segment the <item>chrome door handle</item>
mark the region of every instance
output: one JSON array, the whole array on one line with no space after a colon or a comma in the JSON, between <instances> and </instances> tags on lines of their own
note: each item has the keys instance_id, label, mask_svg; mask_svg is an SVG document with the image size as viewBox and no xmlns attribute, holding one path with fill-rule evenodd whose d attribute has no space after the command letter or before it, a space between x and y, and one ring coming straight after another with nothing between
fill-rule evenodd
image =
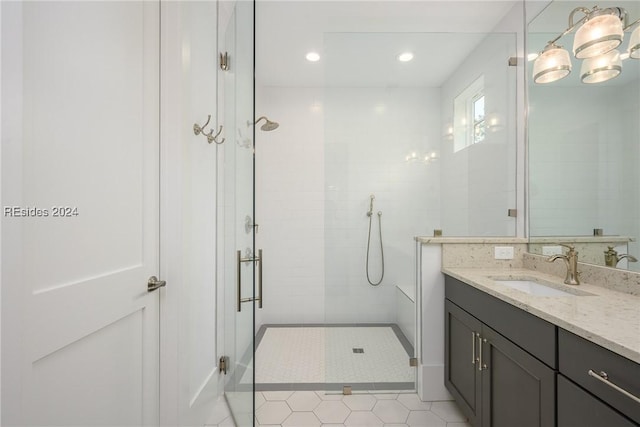
<instances>
[{"instance_id":1,"label":"chrome door handle","mask_svg":"<svg viewBox=\"0 0 640 427\"><path fill-rule=\"evenodd\" d=\"M258 303L258 309L262 309L263 304L262 293L262 286L263 280L262 276L263 276L262 272L263 272L262 268L263 264L263 256L262 249L259 249L258 254L258 260L257 258L258 264L258 295L257 299ZM257 229L256 227L256 231L257 233Z\"/></svg>"},{"instance_id":2,"label":"chrome door handle","mask_svg":"<svg viewBox=\"0 0 640 427\"><path fill-rule=\"evenodd\" d=\"M157 280L159 279L155 276L151 276L148 281L147 286L148 284L147 290L148 292L152 292L160 288L161 287L165 287L166 285L166 281L162 280Z\"/></svg>"},{"instance_id":3,"label":"chrome door handle","mask_svg":"<svg viewBox=\"0 0 640 427\"><path fill-rule=\"evenodd\" d=\"M258 252L258 257L252 257L242 258L241 250L238 250L236 258L237 260L237 312L241 312L241 304L247 302L258 301L258 308L262 308L262 248ZM246 262L258 262L258 296L256 297L242 298L241 293L241 265Z\"/></svg>"},{"instance_id":4,"label":"chrome door handle","mask_svg":"<svg viewBox=\"0 0 640 427\"><path fill-rule=\"evenodd\" d=\"M482 356L483 358L483 343L487 343L487 340L481 337L479 333L477 335L479 343L479 350L478 367L478 371L486 370L487 369L487 365L483 363Z\"/></svg>"},{"instance_id":5,"label":"chrome door handle","mask_svg":"<svg viewBox=\"0 0 640 427\"><path fill-rule=\"evenodd\" d=\"M472 332L472 364L475 365L476 361L476 334L473 330Z\"/></svg>"}]
</instances>

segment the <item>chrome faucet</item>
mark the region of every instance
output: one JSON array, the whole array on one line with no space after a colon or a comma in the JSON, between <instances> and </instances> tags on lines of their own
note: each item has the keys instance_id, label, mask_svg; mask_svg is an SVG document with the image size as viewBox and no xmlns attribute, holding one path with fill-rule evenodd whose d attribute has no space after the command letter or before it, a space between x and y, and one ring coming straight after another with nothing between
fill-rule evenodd
<instances>
[{"instance_id":1,"label":"chrome faucet","mask_svg":"<svg viewBox=\"0 0 640 427\"><path fill-rule=\"evenodd\" d=\"M623 259L627 258L629 262L637 262L637 259L633 256L629 254L625 254L619 255L612 246L608 246L608 250L604 252L605 254L605 262L606 266L612 267L616 267L619 262Z\"/></svg>"},{"instance_id":2,"label":"chrome faucet","mask_svg":"<svg viewBox=\"0 0 640 427\"><path fill-rule=\"evenodd\" d=\"M558 245L566 247L569 249L566 255L561 254L553 255L546 260L549 262L553 262L559 259L564 259L567 269L566 276L564 282L565 284L574 285L580 285L579 277L579 273L577 270L577 265L578 253L573 246L562 244Z\"/></svg>"}]
</instances>

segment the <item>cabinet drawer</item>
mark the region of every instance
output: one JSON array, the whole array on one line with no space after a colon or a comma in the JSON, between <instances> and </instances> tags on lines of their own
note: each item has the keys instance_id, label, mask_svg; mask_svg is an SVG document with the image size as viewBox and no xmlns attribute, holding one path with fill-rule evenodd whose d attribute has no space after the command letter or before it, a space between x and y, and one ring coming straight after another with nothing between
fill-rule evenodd
<instances>
[{"instance_id":1,"label":"cabinet drawer","mask_svg":"<svg viewBox=\"0 0 640 427\"><path fill-rule=\"evenodd\" d=\"M486 324L490 327L516 344L552 368L556 368L556 326L525 311L477 289L452 277L445 275L445 297L450 300Z\"/></svg>"},{"instance_id":2,"label":"cabinet drawer","mask_svg":"<svg viewBox=\"0 0 640 427\"><path fill-rule=\"evenodd\" d=\"M567 331L559 328L558 340L559 371L564 375L613 407L637 423L640 423L640 404L619 391L588 374L589 370L597 372L606 372L609 381L635 396L640 397L640 364L625 358L602 347Z\"/></svg>"},{"instance_id":3,"label":"cabinet drawer","mask_svg":"<svg viewBox=\"0 0 640 427\"><path fill-rule=\"evenodd\" d=\"M558 427L633 427L637 425L610 407L562 376L558 375L557 385L558 411L557 423Z\"/></svg>"}]
</instances>

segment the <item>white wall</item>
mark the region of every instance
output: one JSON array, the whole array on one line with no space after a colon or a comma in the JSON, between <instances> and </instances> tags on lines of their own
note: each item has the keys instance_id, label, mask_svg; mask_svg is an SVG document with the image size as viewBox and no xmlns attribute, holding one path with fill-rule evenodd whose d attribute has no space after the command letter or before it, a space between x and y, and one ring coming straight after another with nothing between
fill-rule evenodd
<instances>
[{"instance_id":1,"label":"white wall","mask_svg":"<svg viewBox=\"0 0 640 427\"><path fill-rule=\"evenodd\" d=\"M456 127L453 108L455 98L480 76L484 76L485 111L487 123L495 117L498 125L487 130L485 140L458 151L454 151L453 136L443 136L441 193L442 203L442 233L447 236L515 236L515 219L507 217L507 209L516 208L516 172L514 166L516 162L516 68L507 66L508 57L517 56L515 33L489 34L479 44L477 48L445 83L442 88L442 109L443 121L440 127L445 135L449 126Z\"/></svg>"},{"instance_id":2,"label":"white wall","mask_svg":"<svg viewBox=\"0 0 640 427\"><path fill-rule=\"evenodd\" d=\"M208 114L212 114L212 120L207 129L216 127L216 85L217 57L202 53L216 50L217 30L211 23L217 20L216 4L212 2L185 2L181 4L182 29L182 89L183 93L181 154L182 164L182 198L181 203L182 217L181 228L182 232L181 253L182 267L179 326L179 361L181 369L180 386L186 392L182 397L181 424L195 423L198 418L192 412L207 410L208 405L203 403L216 393L218 349L216 345L216 245L217 236L216 213L217 146L207 143L206 138L194 135L192 127L195 122L203 125Z\"/></svg>"},{"instance_id":3,"label":"white wall","mask_svg":"<svg viewBox=\"0 0 640 427\"><path fill-rule=\"evenodd\" d=\"M161 277L168 283L161 300L161 425L201 425L209 416L218 393L217 357L224 349L216 340L216 333L222 322L217 321L215 284L216 258L216 218L217 150L201 136L195 136L192 129L194 122L203 124L208 114L212 114L213 127L216 119L216 58L202 53L215 50L217 40L216 27L210 24L216 21L216 4L209 2L171 2L162 4L162 70L161 91L162 95L161 140Z\"/></svg>"},{"instance_id":4,"label":"white wall","mask_svg":"<svg viewBox=\"0 0 640 427\"><path fill-rule=\"evenodd\" d=\"M257 216L260 230L257 236L259 246L265 249L265 306L260 314L262 323L286 323L395 322L395 284L414 284L413 237L433 229L439 223L438 194L439 164L406 163L406 156L412 152L438 148L439 98L437 89L388 89L366 88L351 89L275 88L268 87L257 90L257 115L265 114L281 124L276 131L256 134ZM375 194L371 255L371 278L379 278L380 264L377 234L377 212L382 211L383 238L385 254L385 280L376 289L366 282L365 267L369 201L370 194Z\"/></svg>"}]
</instances>

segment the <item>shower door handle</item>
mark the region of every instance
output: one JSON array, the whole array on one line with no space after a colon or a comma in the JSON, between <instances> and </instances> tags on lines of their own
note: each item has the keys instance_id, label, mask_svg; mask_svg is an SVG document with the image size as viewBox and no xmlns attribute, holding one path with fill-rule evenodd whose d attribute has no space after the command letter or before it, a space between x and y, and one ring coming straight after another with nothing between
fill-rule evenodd
<instances>
[{"instance_id":1,"label":"shower door handle","mask_svg":"<svg viewBox=\"0 0 640 427\"><path fill-rule=\"evenodd\" d=\"M243 258L240 250L237 251L237 312L241 312L241 304L243 303L257 301L258 303L258 308L262 308L262 248L258 252L258 257L251 257ZM258 263L258 296L254 297L242 298L241 293L241 281L242 263L248 263L246 262Z\"/></svg>"},{"instance_id":2,"label":"shower door handle","mask_svg":"<svg viewBox=\"0 0 640 427\"><path fill-rule=\"evenodd\" d=\"M263 268L262 270L263 262L263 256L262 249L259 249L257 263L258 261L258 295L257 299L258 303L258 308L262 310L263 302L263 295L262 291L263 277Z\"/></svg>"}]
</instances>

